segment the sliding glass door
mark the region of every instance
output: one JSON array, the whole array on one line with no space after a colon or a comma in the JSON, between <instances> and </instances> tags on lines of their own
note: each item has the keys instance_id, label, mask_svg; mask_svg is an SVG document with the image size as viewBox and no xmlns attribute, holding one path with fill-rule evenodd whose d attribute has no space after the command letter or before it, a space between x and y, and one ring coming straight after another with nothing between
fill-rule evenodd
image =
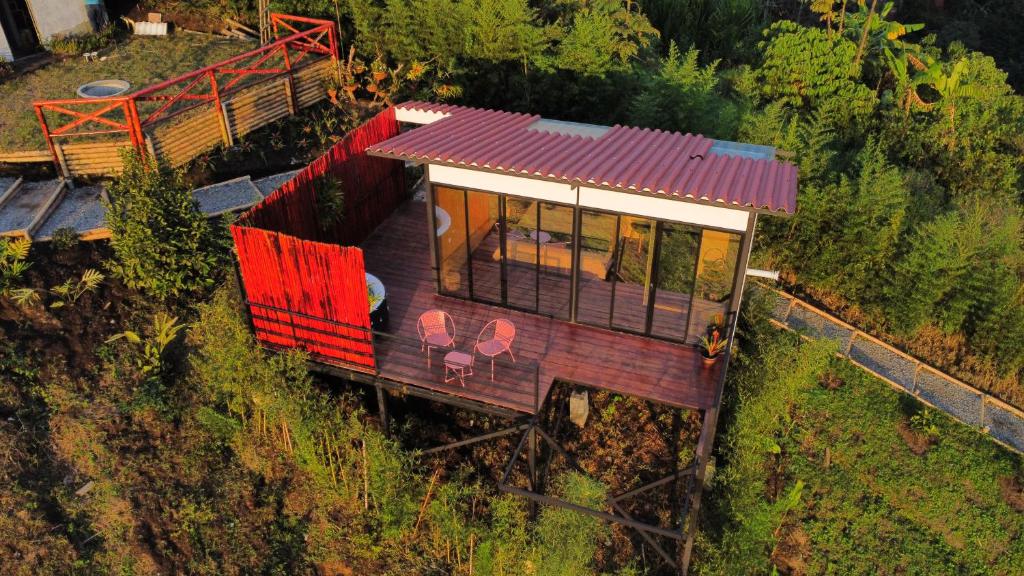
<instances>
[{"instance_id":1,"label":"sliding glass door","mask_svg":"<svg viewBox=\"0 0 1024 576\"><path fill-rule=\"evenodd\" d=\"M650 316L650 335L668 339L681 340L685 338L690 307L692 299L698 248L700 238L699 229L681 224L665 222L659 225L659 237L656 264L657 271L652 297L653 303Z\"/></svg>"},{"instance_id":2,"label":"sliding glass door","mask_svg":"<svg viewBox=\"0 0 1024 576\"><path fill-rule=\"evenodd\" d=\"M619 219L619 233L618 258L615 269L613 290L613 305L611 317L612 328L643 334L646 330L651 282L654 264L655 221L645 218L622 215Z\"/></svg>"},{"instance_id":3,"label":"sliding glass door","mask_svg":"<svg viewBox=\"0 0 1024 576\"><path fill-rule=\"evenodd\" d=\"M701 239L689 323L687 342L696 343L705 332L706 327L719 316L724 319L728 313L737 271L741 241L741 235L737 234L706 229L701 231Z\"/></svg>"},{"instance_id":4,"label":"sliding glass door","mask_svg":"<svg viewBox=\"0 0 1024 576\"><path fill-rule=\"evenodd\" d=\"M439 289L441 293L466 298L470 297L470 271L468 253L469 244L467 235L468 223L464 190L434 185L433 193L439 225L436 233L439 280Z\"/></svg>"},{"instance_id":5,"label":"sliding glass door","mask_svg":"<svg viewBox=\"0 0 1024 576\"><path fill-rule=\"evenodd\" d=\"M468 215L470 256L472 271L472 280L471 291L474 299L492 303L503 303L503 292L502 259L499 206L501 198L499 195L485 192L467 191L466 196Z\"/></svg>"},{"instance_id":6,"label":"sliding glass door","mask_svg":"<svg viewBox=\"0 0 1024 576\"><path fill-rule=\"evenodd\" d=\"M618 225L619 217L613 214L586 209L580 209L580 220L576 320L581 323L604 327L610 327L613 279L619 246Z\"/></svg>"},{"instance_id":7,"label":"sliding glass door","mask_svg":"<svg viewBox=\"0 0 1024 576\"><path fill-rule=\"evenodd\" d=\"M741 235L643 217L612 213L537 200L434 185L433 194L439 225L437 233L438 283L442 293L577 322L670 340L696 342L716 315L729 312Z\"/></svg>"},{"instance_id":8,"label":"sliding glass door","mask_svg":"<svg viewBox=\"0 0 1024 576\"><path fill-rule=\"evenodd\" d=\"M529 236L537 216L537 202L528 199L505 197L505 208L506 235L505 239L506 253L506 265L507 305L514 308L536 312L538 307L538 293L539 283L537 242Z\"/></svg>"},{"instance_id":9,"label":"sliding glass door","mask_svg":"<svg viewBox=\"0 0 1024 576\"><path fill-rule=\"evenodd\" d=\"M540 219L536 232L531 232L537 243L539 258L539 290L538 313L561 319L569 319L571 314L572 288L572 276L574 245L573 227L574 223L574 207L544 202L539 202L538 209Z\"/></svg>"},{"instance_id":10,"label":"sliding glass door","mask_svg":"<svg viewBox=\"0 0 1024 576\"><path fill-rule=\"evenodd\" d=\"M677 341L694 341L686 336L695 329L692 311L697 279L698 256L701 252L702 230L693 226L627 215L618 215L583 209L580 216L581 240L576 318L578 322ZM708 306L702 299L699 323L728 304L728 293L719 293L725 300ZM737 260L733 259L709 266L707 271L718 270ZM735 239L739 236L719 232L702 231ZM607 262L607 274L601 275L600 262ZM716 285L721 285L725 279L719 279Z\"/></svg>"}]
</instances>

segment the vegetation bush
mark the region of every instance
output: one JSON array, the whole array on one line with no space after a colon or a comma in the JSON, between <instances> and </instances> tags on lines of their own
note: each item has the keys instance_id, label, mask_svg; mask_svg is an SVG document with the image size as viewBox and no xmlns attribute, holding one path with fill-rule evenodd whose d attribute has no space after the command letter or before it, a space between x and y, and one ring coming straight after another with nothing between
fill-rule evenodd
<instances>
[{"instance_id":1,"label":"vegetation bush","mask_svg":"<svg viewBox=\"0 0 1024 576\"><path fill-rule=\"evenodd\" d=\"M975 574L1013 573L1024 553L1015 540L1024 520L1013 508L1013 496L1005 489L1024 464L1019 456L1002 448L972 428L914 402L848 362L833 357L833 345L827 341L805 342L765 325L745 328L754 341L730 375L737 391L720 454L695 570L702 574L876 574L880 573ZM922 436L923 447L904 433L909 430Z\"/></svg>"},{"instance_id":2,"label":"vegetation bush","mask_svg":"<svg viewBox=\"0 0 1024 576\"><path fill-rule=\"evenodd\" d=\"M754 342L753 356L742 357L740 376L733 379L735 399L734 413L721 444L726 460L716 473L716 494L722 494L721 512L726 527L715 559L719 564L709 563L709 571L725 574L756 574L769 572L769 559L777 542L777 535L789 512L799 505L803 490L803 481L790 482L783 474L780 463L786 458L782 445L793 429L792 413L797 407L801 392L814 386L825 371L836 350L835 343L825 339L798 344L798 337L772 332L759 332Z\"/></svg>"},{"instance_id":3,"label":"vegetation bush","mask_svg":"<svg viewBox=\"0 0 1024 576\"><path fill-rule=\"evenodd\" d=\"M10 296L15 292L17 284L31 264L28 260L31 243L26 239L12 239L0 236L0 296Z\"/></svg>"},{"instance_id":4,"label":"vegetation bush","mask_svg":"<svg viewBox=\"0 0 1024 576\"><path fill-rule=\"evenodd\" d=\"M99 31L76 34L67 34L54 37L46 42L45 48L57 56L76 56L86 53L101 50L115 41L118 35L118 28L112 24Z\"/></svg>"},{"instance_id":5,"label":"vegetation bush","mask_svg":"<svg viewBox=\"0 0 1024 576\"><path fill-rule=\"evenodd\" d=\"M107 206L107 221L112 233L111 244L115 257L108 265L111 271L128 285L160 300L193 294L213 286L223 260L226 234L218 233L199 210L181 172L172 170L149 159L143 159L134 150L123 153L124 172L107 187L111 198Z\"/></svg>"}]
</instances>

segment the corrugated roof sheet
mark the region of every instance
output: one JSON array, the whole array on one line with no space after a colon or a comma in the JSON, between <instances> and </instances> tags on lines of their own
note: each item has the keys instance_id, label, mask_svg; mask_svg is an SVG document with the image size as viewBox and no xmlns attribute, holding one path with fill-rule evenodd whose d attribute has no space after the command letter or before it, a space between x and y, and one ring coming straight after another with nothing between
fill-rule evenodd
<instances>
[{"instance_id":1,"label":"corrugated roof sheet","mask_svg":"<svg viewBox=\"0 0 1024 576\"><path fill-rule=\"evenodd\" d=\"M779 160L711 152L716 141L702 136L615 125L598 137L531 129L541 116L421 102L408 102L398 105L399 110L445 113L443 118L369 147L368 153L418 161L492 170L510 174L668 197L749 209L759 209L792 214L796 209L797 169L793 164Z\"/></svg>"}]
</instances>

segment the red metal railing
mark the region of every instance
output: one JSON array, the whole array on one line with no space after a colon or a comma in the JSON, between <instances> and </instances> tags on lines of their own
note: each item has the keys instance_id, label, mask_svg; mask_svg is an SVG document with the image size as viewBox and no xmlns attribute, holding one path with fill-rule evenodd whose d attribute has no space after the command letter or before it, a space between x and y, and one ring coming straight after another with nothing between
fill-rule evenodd
<instances>
[{"instance_id":1,"label":"red metal railing","mask_svg":"<svg viewBox=\"0 0 1024 576\"><path fill-rule=\"evenodd\" d=\"M276 40L257 49L145 88L128 95L107 98L46 100L32 103L55 164L58 160L54 142L54 137L80 137L122 133L127 135L133 147L145 153L144 129L201 106L214 106L219 110L224 97L255 83L284 75L290 77L297 64L317 53L337 60L339 52L338 34L335 22L275 13L270 18ZM55 114L59 125L52 127L46 113ZM288 36L280 37L280 31L290 32ZM223 132L227 128L221 119Z\"/></svg>"}]
</instances>

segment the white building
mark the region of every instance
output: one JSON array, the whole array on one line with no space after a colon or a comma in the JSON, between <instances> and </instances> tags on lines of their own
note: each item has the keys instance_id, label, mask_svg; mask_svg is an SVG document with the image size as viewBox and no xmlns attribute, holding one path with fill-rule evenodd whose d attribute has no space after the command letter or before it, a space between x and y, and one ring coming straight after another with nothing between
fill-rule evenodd
<instances>
[{"instance_id":1,"label":"white building","mask_svg":"<svg viewBox=\"0 0 1024 576\"><path fill-rule=\"evenodd\" d=\"M83 0L0 0L0 56L8 60L12 60L38 52L41 44L58 35L87 32L92 29Z\"/></svg>"}]
</instances>

